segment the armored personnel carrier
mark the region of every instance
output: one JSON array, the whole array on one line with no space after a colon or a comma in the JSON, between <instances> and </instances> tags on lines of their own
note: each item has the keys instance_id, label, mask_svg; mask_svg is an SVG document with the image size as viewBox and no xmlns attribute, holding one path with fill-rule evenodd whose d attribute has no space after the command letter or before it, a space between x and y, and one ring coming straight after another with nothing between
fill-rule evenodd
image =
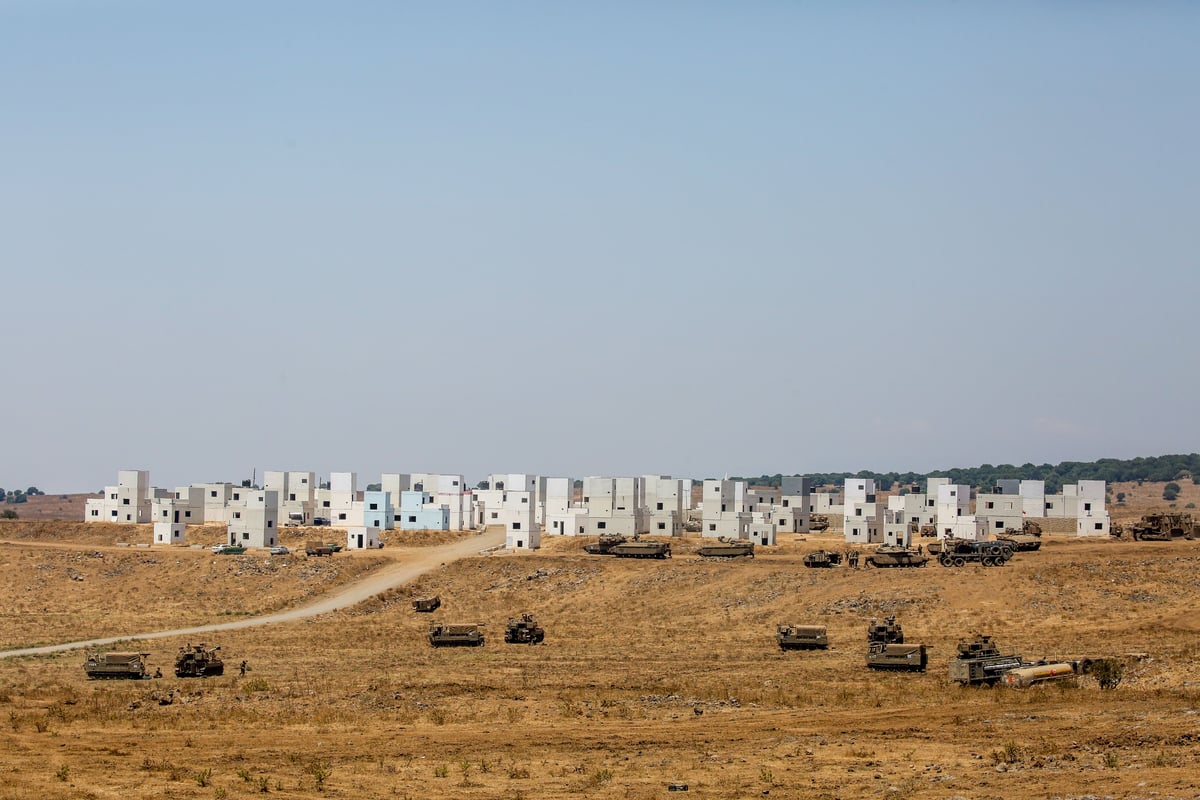
<instances>
[{"instance_id":1,"label":"armored personnel carrier","mask_svg":"<svg viewBox=\"0 0 1200 800\"><path fill-rule=\"evenodd\" d=\"M778 625L776 638L781 650L814 649L828 649L828 642L826 626L810 625Z\"/></svg>"},{"instance_id":2,"label":"armored personnel carrier","mask_svg":"<svg viewBox=\"0 0 1200 800\"><path fill-rule=\"evenodd\" d=\"M89 679L142 679L150 677L145 660L150 653L128 652L89 653L84 664L85 673Z\"/></svg>"},{"instance_id":3,"label":"armored personnel carrier","mask_svg":"<svg viewBox=\"0 0 1200 800\"><path fill-rule=\"evenodd\" d=\"M538 625L534 617L529 614L522 614L521 618L510 618L507 623L504 638L505 642L511 644L536 644L544 641L544 629Z\"/></svg>"},{"instance_id":4,"label":"armored personnel carrier","mask_svg":"<svg viewBox=\"0 0 1200 800\"><path fill-rule=\"evenodd\" d=\"M704 557L727 558L745 557L754 558L754 542L731 539L726 537L720 537L718 543L705 545L697 549L697 555Z\"/></svg>"},{"instance_id":5,"label":"armored personnel carrier","mask_svg":"<svg viewBox=\"0 0 1200 800\"><path fill-rule=\"evenodd\" d=\"M837 552L831 551L819 550L808 554L804 557L803 561L804 567L815 568L831 568L839 565L842 561L842 554Z\"/></svg>"},{"instance_id":6,"label":"armored personnel carrier","mask_svg":"<svg viewBox=\"0 0 1200 800\"><path fill-rule=\"evenodd\" d=\"M412 602L412 607L415 612L432 612L441 606L440 596L436 595L434 596L414 599Z\"/></svg>"},{"instance_id":7,"label":"armored personnel carrier","mask_svg":"<svg viewBox=\"0 0 1200 800\"><path fill-rule=\"evenodd\" d=\"M1136 541L1167 541L1175 539L1192 539L1197 533L1191 513L1156 513L1143 516L1139 521L1130 524L1129 528L1132 538Z\"/></svg>"},{"instance_id":8,"label":"armored personnel carrier","mask_svg":"<svg viewBox=\"0 0 1200 800\"><path fill-rule=\"evenodd\" d=\"M221 647L206 648L204 643L195 646L189 645L180 648L175 661L174 669L176 676L180 678L218 676L223 674L224 667L223 662L218 653Z\"/></svg>"},{"instance_id":9,"label":"armored personnel carrier","mask_svg":"<svg viewBox=\"0 0 1200 800\"><path fill-rule=\"evenodd\" d=\"M485 642L484 635L479 624L449 624L433 622L429 625L428 638L430 645L435 647L452 646L483 646Z\"/></svg>"},{"instance_id":10,"label":"armored personnel carrier","mask_svg":"<svg viewBox=\"0 0 1200 800\"><path fill-rule=\"evenodd\" d=\"M976 634L973 638L960 640L957 646L957 657L950 661L949 672L950 680L965 685L980 684L993 685L999 681L1006 672L1025 666L1021 656L1016 654L1003 654L989 635Z\"/></svg>"},{"instance_id":11,"label":"armored personnel carrier","mask_svg":"<svg viewBox=\"0 0 1200 800\"><path fill-rule=\"evenodd\" d=\"M892 615L881 622L875 619L870 620L867 632L868 648L866 658L866 664L869 669L900 671L925 671L928 662L927 645L921 644L904 644L904 637L902 627Z\"/></svg>"},{"instance_id":12,"label":"armored personnel carrier","mask_svg":"<svg viewBox=\"0 0 1200 800\"><path fill-rule=\"evenodd\" d=\"M602 535L598 542L585 545L584 550L589 553L631 558L656 558L660 559L672 557L669 543L642 539L636 536L631 539L621 535Z\"/></svg>"},{"instance_id":13,"label":"armored personnel carrier","mask_svg":"<svg viewBox=\"0 0 1200 800\"><path fill-rule=\"evenodd\" d=\"M918 551L897 545L880 545L874 552L866 556L865 561L866 566L882 568L899 567L922 567L929 561L928 557Z\"/></svg>"}]
</instances>

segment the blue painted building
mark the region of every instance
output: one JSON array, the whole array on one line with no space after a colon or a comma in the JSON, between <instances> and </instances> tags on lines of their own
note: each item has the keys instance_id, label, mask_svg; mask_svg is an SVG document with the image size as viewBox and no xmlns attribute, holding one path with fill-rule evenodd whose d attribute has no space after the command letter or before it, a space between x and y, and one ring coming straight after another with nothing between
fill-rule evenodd
<instances>
[{"instance_id":1,"label":"blue painted building","mask_svg":"<svg viewBox=\"0 0 1200 800\"><path fill-rule=\"evenodd\" d=\"M399 526L401 530L450 530L450 512L447 506L432 506L426 505L432 502L432 497L428 492L420 491L405 491L401 493L399 520Z\"/></svg>"}]
</instances>

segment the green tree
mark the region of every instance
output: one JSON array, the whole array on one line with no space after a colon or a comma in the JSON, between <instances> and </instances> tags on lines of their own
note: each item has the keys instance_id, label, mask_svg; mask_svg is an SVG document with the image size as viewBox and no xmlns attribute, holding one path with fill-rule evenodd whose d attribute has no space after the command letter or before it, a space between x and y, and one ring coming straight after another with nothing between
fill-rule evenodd
<instances>
[{"instance_id":1,"label":"green tree","mask_svg":"<svg viewBox=\"0 0 1200 800\"><path fill-rule=\"evenodd\" d=\"M1126 493L1122 492L1118 492L1116 495L1116 500L1118 504L1123 504L1125 500Z\"/></svg>"},{"instance_id":2,"label":"green tree","mask_svg":"<svg viewBox=\"0 0 1200 800\"><path fill-rule=\"evenodd\" d=\"M13 509L5 509L2 511L0 511L0 519L18 519L18 513Z\"/></svg>"},{"instance_id":3,"label":"green tree","mask_svg":"<svg viewBox=\"0 0 1200 800\"><path fill-rule=\"evenodd\" d=\"M1175 501L1178 497L1180 489L1179 484L1170 483L1165 486L1162 495L1163 499L1169 502Z\"/></svg>"},{"instance_id":4,"label":"green tree","mask_svg":"<svg viewBox=\"0 0 1200 800\"><path fill-rule=\"evenodd\" d=\"M367 484L366 491L381 491L382 488L380 483Z\"/></svg>"}]
</instances>

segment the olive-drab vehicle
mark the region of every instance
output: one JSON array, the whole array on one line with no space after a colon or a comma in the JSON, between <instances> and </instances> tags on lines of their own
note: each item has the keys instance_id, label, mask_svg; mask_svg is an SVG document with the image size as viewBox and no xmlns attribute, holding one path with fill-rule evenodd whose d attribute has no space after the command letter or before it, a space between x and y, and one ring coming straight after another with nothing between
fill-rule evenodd
<instances>
[{"instance_id":1,"label":"olive-drab vehicle","mask_svg":"<svg viewBox=\"0 0 1200 800\"><path fill-rule=\"evenodd\" d=\"M930 559L921 552L899 545L880 545L877 549L865 557L864 562L866 566L879 568L902 567L923 567Z\"/></svg>"},{"instance_id":2,"label":"olive-drab vehicle","mask_svg":"<svg viewBox=\"0 0 1200 800\"><path fill-rule=\"evenodd\" d=\"M537 644L543 642L545 633L543 628L538 625L533 615L525 613L518 618L510 618L506 625L504 641L510 644Z\"/></svg>"},{"instance_id":3,"label":"olive-drab vehicle","mask_svg":"<svg viewBox=\"0 0 1200 800\"><path fill-rule=\"evenodd\" d=\"M981 565L985 567L1004 566L1013 556L1014 549L1011 543L1000 541L975 541L951 538L929 545L929 552L936 556L939 563L945 567L962 567L971 563Z\"/></svg>"},{"instance_id":4,"label":"olive-drab vehicle","mask_svg":"<svg viewBox=\"0 0 1200 800\"><path fill-rule=\"evenodd\" d=\"M867 636L868 647L866 657L867 668L878 670L925 672L928 661L928 646L924 644L905 644L902 626L895 621L895 616L891 615L881 622L873 618L868 625Z\"/></svg>"},{"instance_id":5,"label":"olive-drab vehicle","mask_svg":"<svg viewBox=\"0 0 1200 800\"><path fill-rule=\"evenodd\" d=\"M454 646L483 646L485 642L482 624L451 624L436 622L431 622L428 631L428 638L430 645L435 647Z\"/></svg>"},{"instance_id":6,"label":"olive-drab vehicle","mask_svg":"<svg viewBox=\"0 0 1200 800\"><path fill-rule=\"evenodd\" d=\"M441 605L440 595L435 595L430 597L417 598L412 601L412 605L413 611L425 613L437 610Z\"/></svg>"},{"instance_id":7,"label":"olive-drab vehicle","mask_svg":"<svg viewBox=\"0 0 1200 800\"><path fill-rule=\"evenodd\" d=\"M723 558L754 557L754 550L755 546L753 542L739 540L726 537L720 537L717 543L704 545L697 549L696 554L702 557Z\"/></svg>"},{"instance_id":8,"label":"olive-drab vehicle","mask_svg":"<svg viewBox=\"0 0 1200 800\"><path fill-rule=\"evenodd\" d=\"M224 667L223 662L219 655L220 647L207 648L204 643L194 646L190 644L180 648L174 666L175 675L181 678L218 676L223 675Z\"/></svg>"},{"instance_id":9,"label":"olive-drab vehicle","mask_svg":"<svg viewBox=\"0 0 1200 800\"><path fill-rule=\"evenodd\" d=\"M151 654L138 652L106 652L104 653L90 653L87 657L84 664L85 673L89 679L143 679L151 677L145 659Z\"/></svg>"},{"instance_id":10,"label":"olive-drab vehicle","mask_svg":"<svg viewBox=\"0 0 1200 800\"><path fill-rule=\"evenodd\" d=\"M1026 666L1021 656L1013 653L1002 653L999 647L989 635L977 634L970 638L959 640L956 657L949 662L949 680L965 685L995 685L1007 672Z\"/></svg>"},{"instance_id":11,"label":"olive-drab vehicle","mask_svg":"<svg viewBox=\"0 0 1200 800\"><path fill-rule=\"evenodd\" d=\"M805 567L814 568L831 568L840 565L842 561L842 554L835 551L818 550L804 556L803 563Z\"/></svg>"},{"instance_id":12,"label":"olive-drab vehicle","mask_svg":"<svg viewBox=\"0 0 1200 800\"><path fill-rule=\"evenodd\" d=\"M778 625L776 636L777 642L781 650L816 649L828 649L828 640L826 626L818 625Z\"/></svg>"},{"instance_id":13,"label":"olive-drab vehicle","mask_svg":"<svg viewBox=\"0 0 1200 800\"><path fill-rule=\"evenodd\" d=\"M662 559L671 557L671 551L669 543L645 539L635 536L631 539L619 534L601 535L598 541L584 546L585 552L596 554L630 558L653 558Z\"/></svg>"},{"instance_id":14,"label":"olive-drab vehicle","mask_svg":"<svg viewBox=\"0 0 1200 800\"><path fill-rule=\"evenodd\" d=\"M1002 533L996 534L996 541L1009 544L1014 551L1035 551L1041 548L1042 527L1033 520L1025 519L1022 523L1021 529L1008 528Z\"/></svg>"},{"instance_id":15,"label":"olive-drab vehicle","mask_svg":"<svg viewBox=\"0 0 1200 800\"><path fill-rule=\"evenodd\" d=\"M1128 529L1134 541L1168 541L1176 539L1192 539L1198 534L1197 527L1190 513L1156 513L1145 515L1138 521L1129 524Z\"/></svg>"},{"instance_id":16,"label":"olive-drab vehicle","mask_svg":"<svg viewBox=\"0 0 1200 800\"><path fill-rule=\"evenodd\" d=\"M811 531L817 532L827 530L830 526L830 522L827 515L818 513L811 513L808 528Z\"/></svg>"}]
</instances>

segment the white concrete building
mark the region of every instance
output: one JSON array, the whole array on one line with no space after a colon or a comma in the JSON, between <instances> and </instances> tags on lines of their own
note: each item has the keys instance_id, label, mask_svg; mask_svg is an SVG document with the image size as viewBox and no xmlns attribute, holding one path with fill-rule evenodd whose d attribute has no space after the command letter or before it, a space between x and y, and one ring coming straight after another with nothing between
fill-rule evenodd
<instances>
[{"instance_id":1,"label":"white concrete building","mask_svg":"<svg viewBox=\"0 0 1200 800\"><path fill-rule=\"evenodd\" d=\"M1045 516L1045 485L1043 480L1020 480L1018 492L1022 499L1022 509L1025 516L1031 518L1041 518Z\"/></svg>"},{"instance_id":2,"label":"white concrete building","mask_svg":"<svg viewBox=\"0 0 1200 800\"><path fill-rule=\"evenodd\" d=\"M649 533L655 536L681 536L683 532L683 523L691 504L692 484L691 479L674 479L669 476L643 476L642 481L644 489L644 503L646 511L646 523Z\"/></svg>"},{"instance_id":3,"label":"white concrete building","mask_svg":"<svg viewBox=\"0 0 1200 800\"><path fill-rule=\"evenodd\" d=\"M845 542L860 544L877 544L883 542L883 506L876 501L877 494L874 480L869 478L846 478L844 489L843 532Z\"/></svg>"},{"instance_id":4,"label":"white concrete building","mask_svg":"<svg viewBox=\"0 0 1200 800\"><path fill-rule=\"evenodd\" d=\"M152 497L148 470L119 470L118 475L118 482L116 486L105 486L102 498L89 498L85 504L85 521L96 522L114 522L126 524L144 524L152 521L151 497Z\"/></svg>"},{"instance_id":5,"label":"white concrete building","mask_svg":"<svg viewBox=\"0 0 1200 800\"><path fill-rule=\"evenodd\" d=\"M353 472L335 472L330 475L329 504L331 526L342 528L357 527L363 526L360 507L356 511L355 506L358 496L357 475Z\"/></svg>"},{"instance_id":6,"label":"white concrete building","mask_svg":"<svg viewBox=\"0 0 1200 800\"><path fill-rule=\"evenodd\" d=\"M583 479L582 505L589 511L586 516L579 518L585 529L585 535L621 534L632 537L647 532L647 518L641 495L641 480L633 477L612 477L590 476Z\"/></svg>"},{"instance_id":7,"label":"white concrete building","mask_svg":"<svg viewBox=\"0 0 1200 800\"><path fill-rule=\"evenodd\" d=\"M228 543L253 548L266 548L278 545L278 514L279 502L276 491L250 489L238 487L234 489L231 504L231 518L228 524Z\"/></svg>"},{"instance_id":8,"label":"white concrete building","mask_svg":"<svg viewBox=\"0 0 1200 800\"><path fill-rule=\"evenodd\" d=\"M701 510L702 514L702 536L708 538L727 537L737 539L749 539L749 526L753 521L752 514L745 510L746 496L746 484L742 481L707 479L703 482Z\"/></svg>"},{"instance_id":9,"label":"white concrete building","mask_svg":"<svg viewBox=\"0 0 1200 800\"><path fill-rule=\"evenodd\" d=\"M316 476L314 472L293 471L289 472L279 471L264 471L263 489L277 492L280 502L278 513L281 524L304 525L311 525L314 516L318 516L315 508Z\"/></svg>"},{"instance_id":10,"label":"white concrete building","mask_svg":"<svg viewBox=\"0 0 1200 800\"><path fill-rule=\"evenodd\" d=\"M362 549L377 549L382 547L381 536L381 527L366 525L347 528L347 542L346 546L347 550Z\"/></svg>"},{"instance_id":11,"label":"white concrete building","mask_svg":"<svg viewBox=\"0 0 1200 800\"><path fill-rule=\"evenodd\" d=\"M984 521L988 532L994 535L1003 533L1009 528L1020 530L1024 521L1023 498L1018 494L990 494L977 494L975 505L975 516Z\"/></svg>"}]
</instances>

